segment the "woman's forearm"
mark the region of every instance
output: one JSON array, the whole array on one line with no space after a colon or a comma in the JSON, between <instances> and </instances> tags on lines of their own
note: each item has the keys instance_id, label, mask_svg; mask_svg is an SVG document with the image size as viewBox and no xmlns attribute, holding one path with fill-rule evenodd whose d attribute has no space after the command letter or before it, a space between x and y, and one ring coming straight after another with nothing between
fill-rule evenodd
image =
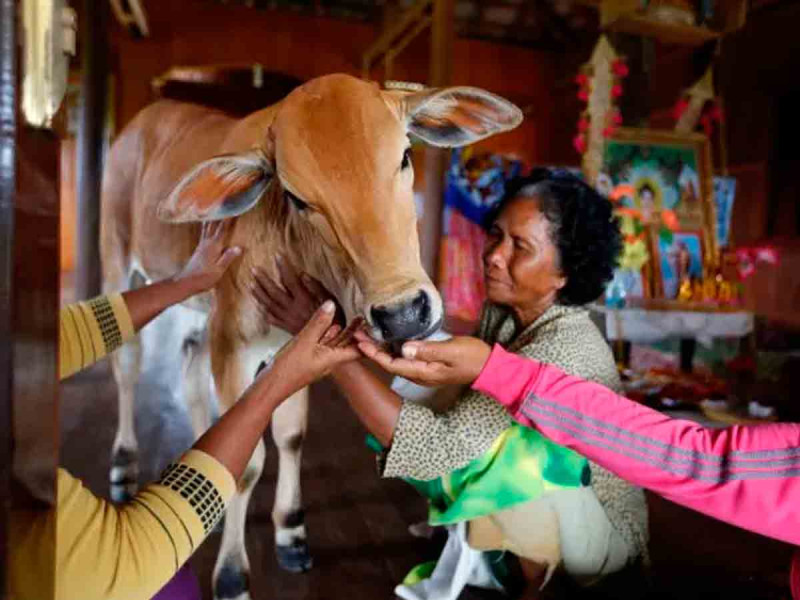
<instances>
[{"instance_id":1,"label":"woman's forearm","mask_svg":"<svg viewBox=\"0 0 800 600\"><path fill-rule=\"evenodd\" d=\"M505 406L513 418L524 425L537 427L547 437L580 453L626 480L659 493L671 500L735 525L795 544L800 544L800 517L796 509L800 497L800 425L791 423L709 429L692 422L674 419L616 394L602 386L566 374L555 367L520 357L496 347L473 387L494 397Z\"/></svg>"},{"instance_id":2,"label":"woman's forearm","mask_svg":"<svg viewBox=\"0 0 800 600\"><path fill-rule=\"evenodd\" d=\"M381 444L387 447L391 445L395 429L400 413L403 400L363 364L356 362L352 362L341 366L332 372L332 377L347 399L349 404L367 430L373 434Z\"/></svg>"},{"instance_id":3,"label":"woman's forearm","mask_svg":"<svg viewBox=\"0 0 800 600\"><path fill-rule=\"evenodd\" d=\"M275 409L292 391L284 391L280 383L271 371L267 371L258 377L231 408L196 442L193 448L205 452L220 462L237 481L243 473L257 444L261 439L268 425Z\"/></svg>"},{"instance_id":4,"label":"woman's forearm","mask_svg":"<svg viewBox=\"0 0 800 600\"><path fill-rule=\"evenodd\" d=\"M171 278L139 288L123 292L122 296L126 304L135 333L171 306L184 301L200 291L188 281L181 279Z\"/></svg>"}]
</instances>

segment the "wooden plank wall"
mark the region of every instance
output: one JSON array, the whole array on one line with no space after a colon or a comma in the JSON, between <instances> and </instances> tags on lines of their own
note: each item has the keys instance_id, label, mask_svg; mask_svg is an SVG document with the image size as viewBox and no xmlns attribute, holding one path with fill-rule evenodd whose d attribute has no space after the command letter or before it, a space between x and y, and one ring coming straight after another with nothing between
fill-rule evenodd
<instances>
[{"instance_id":1,"label":"wooden plank wall","mask_svg":"<svg viewBox=\"0 0 800 600\"><path fill-rule=\"evenodd\" d=\"M197 0L162 0L147 6L153 36L144 40L134 40L116 24L112 25L113 65L116 78L117 124L122 127L144 106L152 100L150 81L174 65L259 62L268 70L280 71L305 79L329 73L344 72L359 76L361 53L378 34L378 29L368 24L268 10L258 10ZM573 72L563 67L563 57L543 52L473 40L459 39L454 43L453 84L483 87L533 109L524 125L514 132L493 138L484 147L516 153L531 163L546 163L572 157L569 135L558 143L551 131L558 125L551 117L555 97L552 91L556 81L567 76L570 86ZM421 36L398 58L393 78L425 82L428 74L430 44L425 36ZM378 78L382 75L376 69L374 76Z\"/></svg>"}]
</instances>

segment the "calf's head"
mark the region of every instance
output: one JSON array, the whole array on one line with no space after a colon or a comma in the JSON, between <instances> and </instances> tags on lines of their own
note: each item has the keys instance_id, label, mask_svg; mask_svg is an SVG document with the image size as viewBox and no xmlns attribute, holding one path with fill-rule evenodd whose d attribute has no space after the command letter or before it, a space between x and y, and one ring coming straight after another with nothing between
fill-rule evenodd
<instances>
[{"instance_id":1,"label":"calf's head","mask_svg":"<svg viewBox=\"0 0 800 600\"><path fill-rule=\"evenodd\" d=\"M295 255L295 261L332 288L350 316L363 313L377 339L395 341L425 337L440 326L443 316L442 300L421 265L416 224L409 133L436 147L462 146L517 126L522 120L520 109L503 99L477 88L457 87L406 93L379 90L379 86L345 75L330 75L310 81L288 95L266 121L247 118L248 151L211 158L186 175L158 210L162 219L175 222L215 220L258 213L265 227L279 229L286 249Z\"/></svg>"}]
</instances>

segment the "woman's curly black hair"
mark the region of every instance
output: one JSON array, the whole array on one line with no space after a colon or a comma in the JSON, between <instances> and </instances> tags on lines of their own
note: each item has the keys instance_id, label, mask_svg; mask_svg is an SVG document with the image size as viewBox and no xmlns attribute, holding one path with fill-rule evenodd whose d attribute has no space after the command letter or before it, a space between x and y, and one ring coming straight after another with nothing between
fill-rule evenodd
<instances>
[{"instance_id":1,"label":"woman's curly black hair","mask_svg":"<svg viewBox=\"0 0 800 600\"><path fill-rule=\"evenodd\" d=\"M612 278L622 248L622 244L618 221L613 216L611 203L588 184L567 171L540 168L534 170L528 175L512 179L507 185L502 199L489 215L485 224L488 230L510 201L520 196L535 196L539 202L539 208L549 222L551 239L558 250L560 271L567 281L558 294L558 303L566 305L582 305L597 299L604 291L607 284Z\"/></svg>"}]
</instances>

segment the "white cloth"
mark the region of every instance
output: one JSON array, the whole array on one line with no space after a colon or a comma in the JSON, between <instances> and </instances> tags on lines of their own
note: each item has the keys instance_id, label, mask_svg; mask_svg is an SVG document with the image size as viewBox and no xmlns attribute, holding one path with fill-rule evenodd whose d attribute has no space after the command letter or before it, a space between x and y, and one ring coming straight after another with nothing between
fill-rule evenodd
<instances>
[{"instance_id":1,"label":"white cloth","mask_svg":"<svg viewBox=\"0 0 800 600\"><path fill-rule=\"evenodd\" d=\"M620 570L633 558L624 539L611 523L591 487L581 487L550 492L533 501L520 504L482 518L482 529L480 534L469 536L469 544L484 550L507 550L522 558L544 565L547 571L542 586L546 585L558 565L581 585L589 585L609 574Z\"/></svg>"},{"instance_id":2,"label":"white cloth","mask_svg":"<svg viewBox=\"0 0 800 600\"><path fill-rule=\"evenodd\" d=\"M467 523L461 522L455 525L447 526L448 540L433 572L430 577L413 585L398 585L395 589L395 594L404 600L457 600L466 584L481 588L502 591L502 586L494 577L484 555L481 551L470 548L466 541Z\"/></svg>"},{"instance_id":3,"label":"white cloth","mask_svg":"<svg viewBox=\"0 0 800 600\"><path fill-rule=\"evenodd\" d=\"M714 338L738 338L748 336L754 329L754 314L747 312L726 312L664 311L633 308L615 309L593 306L592 311L606 313L606 335L609 340L623 339L635 343L651 343L674 338L693 338L705 346L710 347Z\"/></svg>"}]
</instances>

